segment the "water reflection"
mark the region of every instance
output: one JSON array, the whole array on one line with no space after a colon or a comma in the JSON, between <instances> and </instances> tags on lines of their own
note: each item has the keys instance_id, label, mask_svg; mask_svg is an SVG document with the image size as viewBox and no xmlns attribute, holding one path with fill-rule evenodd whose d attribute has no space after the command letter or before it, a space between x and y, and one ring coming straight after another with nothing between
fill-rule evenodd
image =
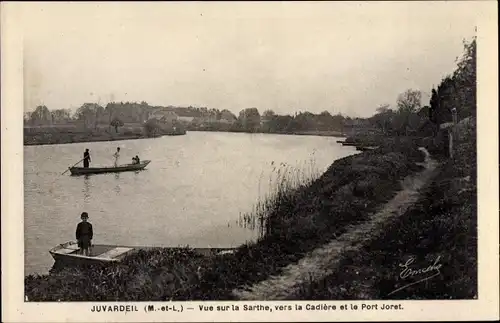
<instances>
[{"instance_id":1,"label":"water reflection","mask_svg":"<svg viewBox=\"0 0 500 323\"><path fill-rule=\"evenodd\" d=\"M90 176L88 175L84 175L84 187L83 191L84 195L84 201L85 203L89 203L90 201L90 187L91 185L90 180Z\"/></svg>"},{"instance_id":2,"label":"water reflection","mask_svg":"<svg viewBox=\"0 0 500 323\"><path fill-rule=\"evenodd\" d=\"M119 182L120 176L120 174L115 172L114 177L116 181L116 185L114 189L114 190L118 195L121 192L120 181Z\"/></svg>"}]
</instances>

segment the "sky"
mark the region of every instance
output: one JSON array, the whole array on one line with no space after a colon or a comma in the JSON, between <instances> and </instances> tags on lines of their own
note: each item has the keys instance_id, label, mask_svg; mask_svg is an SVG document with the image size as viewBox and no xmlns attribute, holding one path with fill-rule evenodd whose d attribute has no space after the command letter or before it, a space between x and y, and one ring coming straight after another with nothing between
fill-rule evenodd
<instances>
[{"instance_id":1,"label":"sky","mask_svg":"<svg viewBox=\"0 0 500 323\"><path fill-rule=\"evenodd\" d=\"M354 117L369 117L382 104L395 105L398 94L410 88L421 90L426 104L431 87L456 68L455 58L463 53L463 39L472 39L477 19L471 2L407 2L272 2L236 2L230 3L188 2L138 3L130 2L30 3L22 9L24 32L24 89L25 111L31 111L43 103L50 109L77 108L86 102L97 102L104 106L111 101L145 101L152 105L200 106L229 110L236 114L244 108L257 107L261 113L269 108L282 115L299 111L340 113Z\"/></svg>"}]
</instances>

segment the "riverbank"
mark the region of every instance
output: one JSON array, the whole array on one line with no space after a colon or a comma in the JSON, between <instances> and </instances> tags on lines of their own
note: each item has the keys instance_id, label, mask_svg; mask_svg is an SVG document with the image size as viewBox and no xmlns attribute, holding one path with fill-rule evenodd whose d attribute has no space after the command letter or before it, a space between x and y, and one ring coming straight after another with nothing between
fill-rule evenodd
<instances>
[{"instance_id":1,"label":"riverbank","mask_svg":"<svg viewBox=\"0 0 500 323\"><path fill-rule=\"evenodd\" d=\"M64 144L84 142L119 141L120 140L144 139L153 138L148 136L141 130L123 130L123 132L116 132L104 130L85 131L66 127L47 127L45 128L24 130L24 146L39 145ZM185 130L181 131L175 131L161 133L154 137L181 135L187 134Z\"/></svg>"},{"instance_id":2,"label":"riverbank","mask_svg":"<svg viewBox=\"0 0 500 323\"><path fill-rule=\"evenodd\" d=\"M324 174L310 184L293 190L282 191L270 201L267 216L262 219L269 233L257 242L239 247L234 254L211 259L203 259L195 256L187 249L174 255L167 250L145 251L119 264L106 267L92 267L85 269L64 269L47 275L26 277L26 294L29 300L37 301L104 300L153 300L174 299L178 300L233 299L233 289L265 280L268 276L279 274L286 266L299 260L307 253L346 231L348 227L364 221L371 214L393 197L400 188L400 180L423 168L415 163L423 161L424 156L413 142L401 142L397 147L386 146L376 151L367 152L335 161Z\"/></svg>"},{"instance_id":3,"label":"riverbank","mask_svg":"<svg viewBox=\"0 0 500 323\"><path fill-rule=\"evenodd\" d=\"M279 132L259 131L253 132L249 132L241 130L229 129L231 128L223 129L215 129L207 127L205 128L188 128L189 131L212 132L222 132L237 133L260 134L288 135L296 135L317 136L338 137L342 138L347 136L341 132L337 131L324 131L320 130L302 131Z\"/></svg>"},{"instance_id":4,"label":"riverbank","mask_svg":"<svg viewBox=\"0 0 500 323\"><path fill-rule=\"evenodd\" d=\"M447 159L439 165L438 173L430 184L423 189L418 200L399 217L391 220L382 227L378 236L371 236L362 247L344 253L332 268L333 272L319 280L302 284L301 288L287 299L311 299L315 300L334 299L340 300L359 299L477 299L477 183L475 123L465 131L459 132L454 159ZM426 274L411 274L411 270L431 267L437 268ZM469 135L462 135L470 130ZM410 269L405 271L405 264Z\"/></svg>"}]
</instances>

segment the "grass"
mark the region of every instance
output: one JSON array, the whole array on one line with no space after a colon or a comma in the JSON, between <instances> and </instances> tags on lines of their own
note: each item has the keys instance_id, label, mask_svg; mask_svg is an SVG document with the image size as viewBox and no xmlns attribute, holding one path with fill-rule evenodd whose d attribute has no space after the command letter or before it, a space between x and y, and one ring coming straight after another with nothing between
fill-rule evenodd
<instances>
[{"instance_id":1,"label":"grass","mask_svg":"<svg viewBox=\"0 0 500 323\"><path fill-rule=\"evenodd\" d=\"M155 301L166 300L165 295L173 296L187 285L198 283L197 268L205 262L205 258L188 248L177 250L159 249L141 250L135 254L127 256L121 264L95 265L84 267L67 267L52 271L50 275L30 275L25 278L25 293L30 301L130 301L148 300Z\"/></svg>"},{"instance_id":2,"label":"grass","mask_svg":"<svg viewBox=\"0 0 500 323\"><path fill-rule=\"evenodd\" d=\"M475 135L457 144L455 159L448 160L441 165L439 173L431 184L422 192L422 196L416 204L400 217L393 220L385 228L381 236L375 238L358 252L352 252L344 254L336 271L322 280L305 284L291 299L312 299L316 300L335 299L339 300L360 299L471 299L477 297L477 213L476 156ZM399 276L402 269L399 265L411 258L415 259L413 269L428 267L438 258L442 266L440 275L424 282L410 286L392 294L395 290L426 276L404 279Z\"/></svg>"}]
</instances>

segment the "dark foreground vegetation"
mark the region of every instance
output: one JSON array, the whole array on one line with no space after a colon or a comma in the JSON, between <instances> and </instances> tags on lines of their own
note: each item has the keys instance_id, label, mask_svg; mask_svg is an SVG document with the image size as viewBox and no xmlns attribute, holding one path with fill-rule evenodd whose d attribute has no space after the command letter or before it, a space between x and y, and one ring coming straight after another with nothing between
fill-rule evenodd
<instances>
[{"instance_id":1,"label":"dark foreground vegetation","mask_svg":"<svg viewBox=\"0 0 500 323\"><path fill-rule=\"evenodd\" d=\"M476 175L476 144L474 138L457 144L455 158L447 160L440 165L438 174L430 185L425 188L419 201L404 214L387 225L379 237L375 237L360 251L345 253L335 272L320 281L305 284L291 299L314 299L318 300L337 299L469 299L477 297L477 198ZM401 278L405 266L409 259L414 259L410 266L413 270L424 269L435 263L441 264L440 274L424 282L415 283L422 279L437 273L437 270ZM404 288L411 283L415 284Z\"/></svg>"}]
</instances>

